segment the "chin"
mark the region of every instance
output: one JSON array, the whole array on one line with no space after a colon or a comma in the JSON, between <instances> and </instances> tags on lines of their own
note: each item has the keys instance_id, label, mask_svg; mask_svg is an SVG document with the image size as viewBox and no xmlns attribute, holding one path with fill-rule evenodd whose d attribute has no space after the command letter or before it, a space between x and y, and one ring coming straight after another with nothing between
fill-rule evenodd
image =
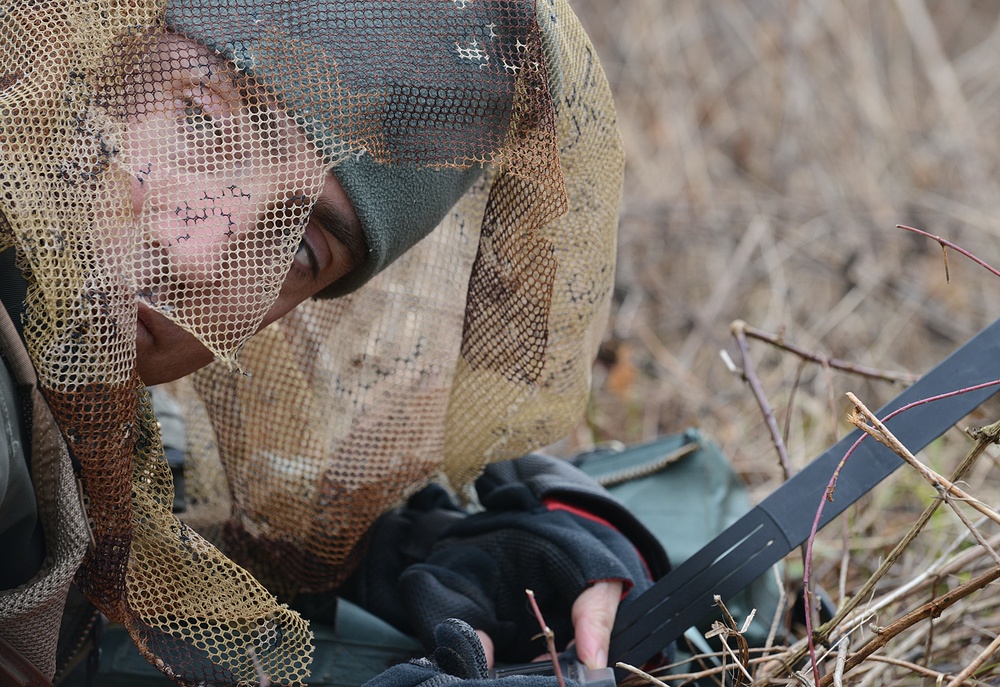
<instances>
[{"instance_id":1,"label":"chin","mask_svg":"<svg viewBox=\"0 0 1000 687\"><path fill-rule=\"evenodd\" d=\"M200 369L213 361L214 356L199 343L195 349L182 352L180 356L157 353L146 353L137 347L137 368L140 379L147 387L177 380Z\"/></svg>"},{"instance_id":2,"label":"chin","mask_svg":"<svg viewBox=\"0 0 1000 687\"><path fill-rule=\"evenodd\" d=\"M214 360L213 354L207 349L191 334L167 318L140 302L137 324L136 339L136 358L138 374L143 383L148 386L165 383L179 379L200 369Z\"/></svg>"}]
</instances>

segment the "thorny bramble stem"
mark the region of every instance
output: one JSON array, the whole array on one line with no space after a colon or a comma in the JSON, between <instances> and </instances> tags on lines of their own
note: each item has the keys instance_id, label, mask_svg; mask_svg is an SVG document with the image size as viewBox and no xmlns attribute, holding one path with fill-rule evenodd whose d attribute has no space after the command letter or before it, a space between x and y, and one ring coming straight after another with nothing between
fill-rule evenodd
<instances>
[{"instance_id":1,"label":"thorny bramble stem","mask_svg":"<svg viewBox=\"0 0 1000 687\"><path fill-rule=\"evenodd\" d=\"M950 248L969 258L992 273L996 276L1000 277L1000 272L975 255L950 241L941 237L919 229L904 225L897 225L897 228L912 232L932 239L936 241L941 245L944 252L944 256L946 275L946 279L950 282L950 277L947 260L947 249Z\"/></svg>"}]
</instances>

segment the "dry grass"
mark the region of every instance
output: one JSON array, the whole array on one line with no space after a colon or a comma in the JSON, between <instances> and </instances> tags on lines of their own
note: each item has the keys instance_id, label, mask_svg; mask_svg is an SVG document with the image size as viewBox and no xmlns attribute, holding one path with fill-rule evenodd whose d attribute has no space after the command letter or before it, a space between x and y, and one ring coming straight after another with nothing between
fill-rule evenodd
<instances>
[{"instance_id":1,"label":"dry grass","mask_svg":"<svg viewBox=\"0 0 1000 687\"><path fill-rule=\"evenodd\" d=\"M614 438L633 443L696 424L719 442L760 498L777 486L782 474L759 408L741 379L724 366L719 351L735 352L729 324L738 318L818 353L885 370L920 373L1000 314L1000 280L952 252L949 284L937 244L893 228L901 222L945 236L993 265L1000 265L1000 4L970 0L822 1L575 0L574 5L596 43L618 100L628 164L615 309L584 440ZM931 684L941 673L945 684L987 650L973 677L988 681L1000 673L992 664L1000 619L990 588L962 599L934 621L919 621L843 677L843 684ZM825 369L753 340L753 365L782 424L786 422L791 463L800 467L847 430L848 390L874 409L899 391L894 385ZM914 473L902 471L849 513L849 526L827 528L817 542L815 573L839 603L858 590L892 546L898 543L936 493ZM883 579L873 597L899 594L879 609L873 622L885 627L922 604L997 564L958 518L941 508ZM966 479L966 490L989 504L997 501L996 451L990 448ZM971 442L957 433L921 457L946 475L960 462ZM971 422L984 424L1000 418L1000 404L991 401ZM850 653L873 637L863 623L852 636ZM984 539L996 538L1000 527L981 524Z\"/></svg>"}]
</instances>

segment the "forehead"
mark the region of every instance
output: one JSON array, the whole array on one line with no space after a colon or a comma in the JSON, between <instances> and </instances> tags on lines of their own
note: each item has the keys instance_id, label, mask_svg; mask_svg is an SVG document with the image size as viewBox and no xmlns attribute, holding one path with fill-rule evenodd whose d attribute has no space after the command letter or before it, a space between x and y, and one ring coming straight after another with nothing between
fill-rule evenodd
<instances>
[{"instance_id":1,"label":"forehead","mask_svg":"<svg viewBox=\"0 0 1000 687\"><path fill-rule=\"evenodd\" d=\"M131 44L117 55L101 90L107 103L118 116L128 119L139 118L157 109L156 104L159 95L168 88L194 90L209 88L217 88L220 96L235 100L266 100L263 89L257 87L247 75L236 72L228 60L189 38L172 32L162 32L145 36Z\"/></svg>"}]
</instances>

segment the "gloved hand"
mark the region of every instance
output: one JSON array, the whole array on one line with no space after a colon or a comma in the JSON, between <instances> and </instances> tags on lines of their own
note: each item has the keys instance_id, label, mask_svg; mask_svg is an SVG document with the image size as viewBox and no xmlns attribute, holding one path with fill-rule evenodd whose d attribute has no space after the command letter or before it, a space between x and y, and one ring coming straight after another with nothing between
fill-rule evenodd
<instances>
[{"instance_id":1,"label":"gloved hand","mask_svg":"<svg viewBox=\"0 0 1000 687\"><path fill-rule=\"evenodd\" d=\"M527 661L544 652L544 644L533 638L541 631L528 606L525 589L530 587L558 644L563 646L575 637L570 611L576 598L595 581L620 580L633 595L651 585L650 572L632 542L619 529L632 530L644 545L644 552L654 574L662 574L669 568L661 547L642 538L645 531L608 493L570 466L541 456L530 456L499 467L490 466L476 485L485 512L463 517L441 487L430 487L417 494L405 507L383 517L373 530L370 549L359 575L357 599L365 607L406 631L414 632L429 648L434 646L433 628L445 618L460 618L491 637L498 659L507 662ZM552 497L580 510L552 509Z\"/></svg>"},{"instance_id":2,"label":"gloved hand","mask_svg":"<svg viewBox=\"0 0 1000 687\"><path fill-rule=\"evenodd\" d=\"M460 684L464 687L557 687L556 677L534 676L514 676L497 679L488 679L485 657L477 636L470 626L460 620L448 619L438 625L433 632L435 647L431 656L395 666L368 681L363 687L440 687L447 685ZM578 684L567 678L567 686Z\"/></svg>"}]
</instances>

